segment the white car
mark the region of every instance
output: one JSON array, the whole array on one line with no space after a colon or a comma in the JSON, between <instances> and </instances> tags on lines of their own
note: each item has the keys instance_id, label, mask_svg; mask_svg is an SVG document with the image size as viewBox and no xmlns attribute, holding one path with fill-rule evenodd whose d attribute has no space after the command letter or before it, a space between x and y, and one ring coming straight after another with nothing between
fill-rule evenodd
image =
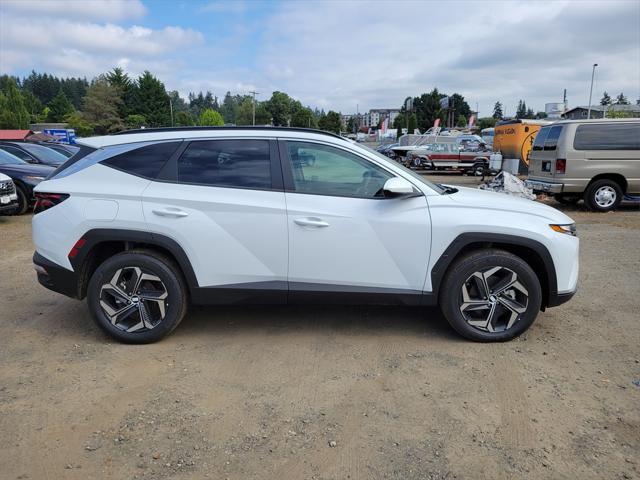
<instances>
[{"instance_id":1,"label":"white car","mask_svg":"<svg viewBox=\"0 0 640 480\"><path fill-rule=\"evenodd\" d=\"M142 130L80 140L82 150L36 188L37 203L33 220L34 262L40 284L79 300L87 296L90 311L100 327L121 341L135 343L154 342L173 330L184 317L188 304L273 303L329 303L390 304L425 306L438 304L454 329L467 338L479 341L504 341L518 336L531 325L540 310L567 302L577 289L579 242L572 219L547 205L490 192L435 184L362 145L326 132L289 128L218 127Z\"/></svg>"},{"instance_id":2,"label":"white car","mask_svg":"<svg viewBox=\"0 0 640 480\"><path fill-rule=\"evenodd\" d=\"M18 198L14 182L10 177L0 172L0 214L4 214L15 211L18 205Z\"/></svg>"}]
</instances>

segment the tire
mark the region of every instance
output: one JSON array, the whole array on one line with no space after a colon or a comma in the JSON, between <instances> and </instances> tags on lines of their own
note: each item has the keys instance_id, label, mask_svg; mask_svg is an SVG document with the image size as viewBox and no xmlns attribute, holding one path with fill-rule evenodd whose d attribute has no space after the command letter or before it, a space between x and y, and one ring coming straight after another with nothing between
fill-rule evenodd
<instances>
[{"instance_id":1,"label":"tire","mask_svg":"<svg viewBox=\"0 0 640 480\"><path fill-rule=\"evenodd\" d=\"M117 254L104 261L96 270L90 279L87 291L87 301L89 309L97 325L109 335L124 343L141 344L158 341L176 328L185 315L188 304L187 289L181 273L175 263L166 257L153 251L135 250ZM132 288L134 284L140 285L137 290Z\"/></svg>"},{"instance_id":2,"label":"tire","mask_svg":"<svg viewBox=\"0 0 640 480\"><path fill-rule=\"evenodd\" d=\"M474 164L471 169L470 168L467 172L468 175L477 176L483 176L485 173L485 168L484 164L478 163L479 164Z\"/></svg>"},{"instance_id":3,"label":"tire","mask_svg":"<svg viewBox=\"0 0 640 480\"><path fill-rule=\"evenodd\" d=\"M623 193L619 184L612 180L607 179L595 180L590 184L585 192L584 197L585 203L590 210L602 212L606 212L614 210L619 206L623 198Z\"/></svg>"},{"instance_id":4,"label":"tire","mask_svg":"<svg viewBox=\"0 0 640 480\"><path fill-rule=\"evenodd\" d=\"M443 314L454 330L467 339L482 342L498 342L510 340L520 335L529 328L536 318L541 306L542 295L540 282L533 270L523 259L506 251L494 249L485 249L467 254L455 261L448 271L441 286L439 302ZM488 295L482 294L486 283L489 289Z\"/></svg>"},{"instance_id":5,"label":"tire","mask_svg":"<svg viewBox=\"0 0 640 480\"><path fill-rule=\"evenodd\" d=\"M16 186L16 191L18 198L18 205L15 209L11 211L11 215L20 215L24 214L28 211L29 207L29 200L23 188L19 186Z\"/></svg>"},{"instance_id":6,"label":"tire","mask_svg":"<svg viewBox=\"0 0 640 480\"><path fill-rule=\"evenodd\" d=\"M581 199L579 195L563 194L557 194L555 195L554 196L555 200L564 205L576 205L580 200Z\"/></svg>"}]
</instances>

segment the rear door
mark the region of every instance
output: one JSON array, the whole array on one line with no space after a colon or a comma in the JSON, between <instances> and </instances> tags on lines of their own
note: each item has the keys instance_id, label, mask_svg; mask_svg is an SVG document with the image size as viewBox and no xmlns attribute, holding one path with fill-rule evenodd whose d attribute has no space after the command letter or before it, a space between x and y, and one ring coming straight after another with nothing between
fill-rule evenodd
<instances>
[{"instance_id":1,"label":"rear door","mask_svg":"<svg viewBox=\"0 0 640 480\"><path fill-rule=\"evenodd\" d=\"M430 221L426 199L421 195L411 198L384 198L382 186L393 174L363 157L347 150L322 143L295 141L282 141L280 148L285 181L289 236L289 274L290 300L305 299L309 296L322 296L328 300L353 295L356 300L368 294L367 302L419 303L425 279L430 248Z\"/></svg>"},{"instance_id":2,"label":"rear door","mask_svg":"<svg viewBox=\"0 0 640 480\"><path fill-rule=\"evenodd\" d=\"M562 124L561 125L547 126L540 129L537 133L533 143L532 149L529 155L529 177L534 177L552 180L556 175L556 160L558 157L558 149L559 141L563 128Z\"/></svg>"},{"instance_id":3,"label":"rear door","mask_svg":"<svg viewBox=\"0 0 640 480\"><path fill-rule=\"evenodd\" d=\"M151 230L175 240L185 251L195 272L199 286L208 288L203 293L203 300L217 303L251 299L253 295L264 300L285 301L287 285L287 221L281 171L274 140L237 138L197 140L189 141L177 158L173 158L160 175L165 181L153 181L143 194L143 207L145 218Z\"/></svg>"}]
</instances>

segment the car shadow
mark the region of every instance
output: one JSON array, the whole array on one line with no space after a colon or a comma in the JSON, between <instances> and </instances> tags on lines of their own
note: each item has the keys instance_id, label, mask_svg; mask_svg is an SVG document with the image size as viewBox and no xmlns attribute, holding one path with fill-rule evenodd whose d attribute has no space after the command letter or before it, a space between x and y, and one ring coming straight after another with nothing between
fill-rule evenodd
<instances>
[{"instance_id":1,"label":"car shadow","mask_svg":"<svg viewBox=\"0 0 640 480\"><path fill-rule=\"evenodd\" d=\"M376 332L387 334L429 337L456 340L461 339L451 328L439 309L432 307L371 306L319 306L315 305L295 306L272 306L192 307L181 324L171 336L182 339L193 336L210 335L217 336L251 332L275 335L309 331L320 334L369 335Z\"/></svg>"}]
</instances>

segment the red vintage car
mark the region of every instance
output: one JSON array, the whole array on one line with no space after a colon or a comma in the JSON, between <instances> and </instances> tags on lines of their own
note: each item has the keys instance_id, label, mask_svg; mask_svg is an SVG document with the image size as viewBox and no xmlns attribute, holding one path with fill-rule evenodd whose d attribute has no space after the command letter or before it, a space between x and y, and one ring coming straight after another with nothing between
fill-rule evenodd
<instances>
[{"instance_id":1,"label":"red vintage car","mask_svg":"<svg viewBox=\"0 0 640 480\"><path fill-rule=\"evenodd\" d=\"M424 168L430 170L460 170L466 173L477 175L482 175L484 171L488 169L489 159L492 152L481 144L475 148L464 149L465 147L452 142L445 143L434 143L423 145L419 148L408 153L407 158L409 165L414 168Z\"/></svg>"}]
</instances>

